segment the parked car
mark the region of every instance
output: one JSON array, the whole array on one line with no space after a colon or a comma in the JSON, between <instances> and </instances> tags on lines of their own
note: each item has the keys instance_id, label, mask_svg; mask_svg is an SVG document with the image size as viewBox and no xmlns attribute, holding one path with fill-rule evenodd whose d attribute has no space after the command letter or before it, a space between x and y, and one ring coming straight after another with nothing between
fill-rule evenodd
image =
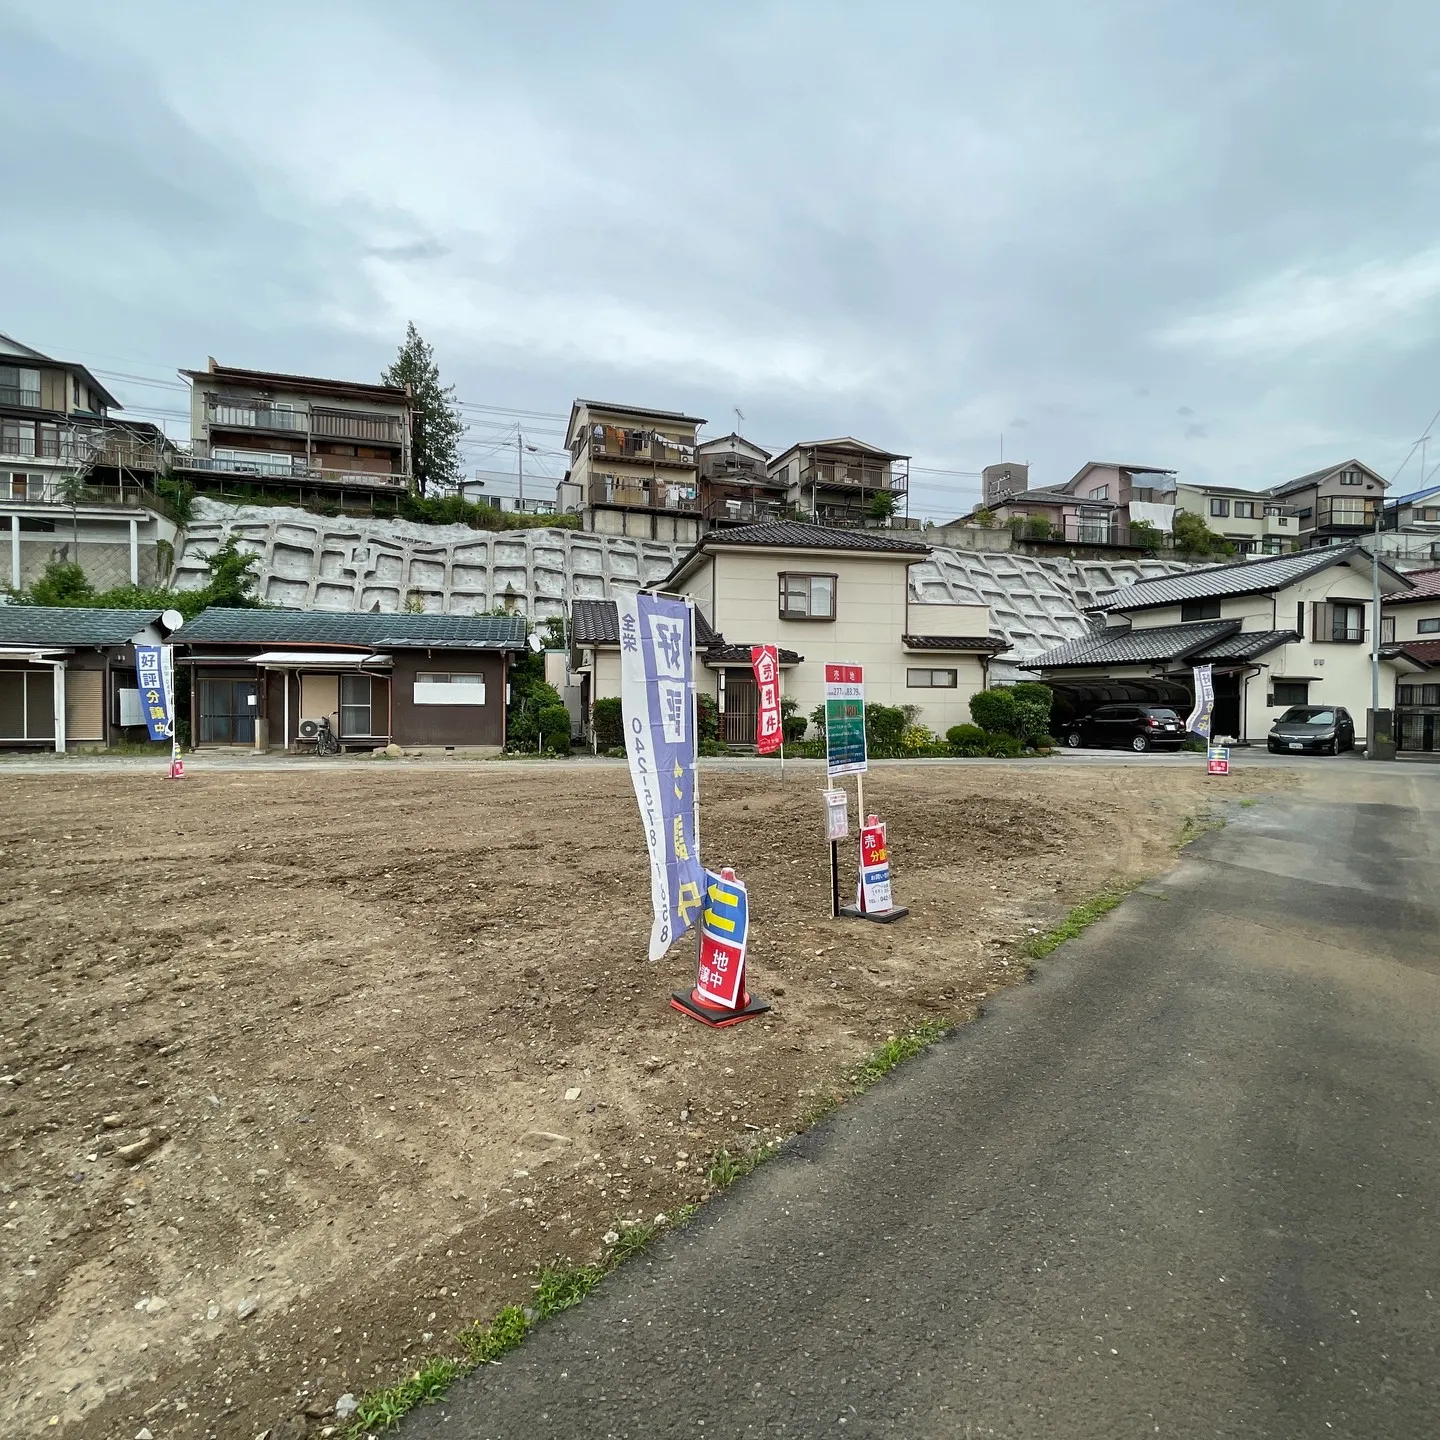
<instances>
[{"instance_id":1,"label":"parked car","mask_svg":"<svg viewBox=\"0 0 1440 1440\"><path fill-rule=\"evenodd\" d=\"M1122 746L1139 753L1154 749L1178 749L1187 737L1184 725L1174 709L1157 705L1131 703L1100 706L1089 714L1073 722L1066 730L1065 742L1072 749L1084 745L1102 747Z\"/></svg>"},{"instance_id":2,"label":"parked car","mask_svg":"<svg viewBox=\"0 0 1440 1440\"><path fill-rule=\"evenodd\" d=\"M1266 745L1271 752L1313 752L1333 755L1342 750L1354 749L1355 727L1349 712L1341 706L1292 706L1274 722Z\"/></svg>"}]
</instances>

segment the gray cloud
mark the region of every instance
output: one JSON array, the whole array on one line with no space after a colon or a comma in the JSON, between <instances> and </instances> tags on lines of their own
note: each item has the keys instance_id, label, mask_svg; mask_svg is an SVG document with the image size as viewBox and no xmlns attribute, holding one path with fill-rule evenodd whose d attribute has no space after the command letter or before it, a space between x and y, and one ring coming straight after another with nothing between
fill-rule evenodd
<instances>
[{"instance_id":1,"label":"gray cloud","mask_svg":"<svg viewBox=\"0 0 1440 1440\"><path fill-rule=\"evenodd\" d=\"M142 0L82 19L39 7L0 11L0 193L31 197L0 225L0 264L29 283L11 288L0 326L43 348L181 366L211 353L244 363L372 376L413 316L468 400L554 412L584 391L691 409L727 430L739 405L755 438L777 446L808 434L859 433L939 468L973 471L996 457L1001 431L1022 429L1037 482L1066 478L1086 459L1119 454L1215 480L1274 480L1356 452L1383 470L1397 463L1436 405L1440 88L1412 37L1434 32L1428 5L1399 0L1375 14L1340 5L1041 0L1021 9L905 4L878 20L871 6L743 3L717 10L636 3L600 27L587 7L436 3L400 15L379 3L250 6L243 28L220 12ZM937 514L969 502L967 482L936 480L916 493Z\"/></svg>"}]
</instances>

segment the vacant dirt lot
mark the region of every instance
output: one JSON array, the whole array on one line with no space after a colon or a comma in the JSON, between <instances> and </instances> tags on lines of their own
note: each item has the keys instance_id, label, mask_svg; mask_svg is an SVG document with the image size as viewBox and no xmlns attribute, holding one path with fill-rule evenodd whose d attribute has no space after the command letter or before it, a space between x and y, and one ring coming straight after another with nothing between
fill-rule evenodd
<instances>
[{"instance_id":1,"label":"vacant dirt lot","mask_svg":"<svg viewBox=\"0 0 1440 1440\"><path fill-rule=\"evenodd\" d=\"M734 864L752 889L752 987L776 1001L768 1019L712 1033L667 1009L667 993L693 979L693 946L647 964L648 884L632 793L621 767L407 766L257 773L202 772L174 786L151 773L0 774L0 1117L0 1433L108 1437L299 1435L319 1426L339 1395L392 1379L462 1324L522 1297L540 1261L594 1256L617 1220L654 1217L702 1194L710 1152L779 1136L866 1051L906 1019L971 1016L984 993L1024 973L1014 944L1104 882L1166 867L1182 823L1216 795L1199 773L1137 769L890 768L873 774L866 798L890 821L897 894L913 916L893 928L830 921L818 771L705 773L705 858ZM1272 774L1230 782L1224 794L1288 783Z\"/></svg>"}]
</instances>

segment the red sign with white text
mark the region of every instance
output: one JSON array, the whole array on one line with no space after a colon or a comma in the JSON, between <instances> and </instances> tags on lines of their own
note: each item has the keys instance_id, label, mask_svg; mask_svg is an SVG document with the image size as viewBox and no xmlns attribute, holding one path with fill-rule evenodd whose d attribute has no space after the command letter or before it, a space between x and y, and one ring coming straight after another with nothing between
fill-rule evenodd
<instances>
[{"instance_id":1,"label":"red sign with white text","mask_svg":"<svg viewBox=\"0 0 1440 1440\"><path fill-rule=\"evenodd\" d=\"M759 754L771 754L782 746L783 732L780 703L780 683L777 646L752 646L752 665L757 691L756 746Z\"/></svg>"},{"instance_id":2,"label":"red sign with white text","mask_svg":"<svg viewBox=\"0 0 1440 1440\"><path fill-rule=\"evenodd\" d=\"M893 905L885 824L872 815L866 818L860 833L860 847L861 855L860 872L861 908L867 913L890 911Z\"/></svg>"}]
</instances>

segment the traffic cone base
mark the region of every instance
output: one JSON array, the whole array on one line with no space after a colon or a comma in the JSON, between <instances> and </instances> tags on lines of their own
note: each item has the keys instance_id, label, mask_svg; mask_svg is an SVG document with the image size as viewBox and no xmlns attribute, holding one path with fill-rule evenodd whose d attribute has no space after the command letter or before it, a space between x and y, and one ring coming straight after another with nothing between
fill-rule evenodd
<instances>
[{"instance_id":1,"label":"traffic cone base","mask_svg":"<svg viewBox=\"0 0 1440 1440\"><path fill-rule=\"evenodd\" d=\"M673 992L670 1003L673 1008L711 1028L726 1028L769 1011L769 1003L757 997L747 994L743 997L745 1002L740 1008L732 1010L716 1006L702 999L696 989L689 992Z\"/></svg>"}]
</instances>

